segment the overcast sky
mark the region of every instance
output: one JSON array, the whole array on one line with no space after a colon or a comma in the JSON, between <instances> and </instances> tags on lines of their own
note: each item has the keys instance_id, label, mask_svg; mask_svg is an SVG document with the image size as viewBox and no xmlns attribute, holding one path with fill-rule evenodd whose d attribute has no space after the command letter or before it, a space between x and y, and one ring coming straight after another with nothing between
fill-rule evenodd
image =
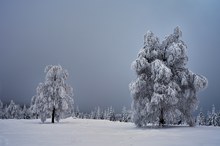
<instances>
[{"instance_id":1,"label":"overcast sky","mask_svg":"<svg viewBox=\"0 0 220 146\"><path fill-rule=\"evenodd\" d=\"M0 88L0 99L6 103L12 99L19 104L30 103L32 96L36 94L36 88L39 83L44 81L45 76L44 69L46 65L55 64L59 64L69 71L69 77L68 82L74 89L74 100L81 110L86 111L98 106L104 107L112 105L119 111L123 105L130 107L132 99L128 88L128 84L137 77L130 68L130 64L136 57L138 52L143 45L143 37L147 30L151 30L162 40L164 36L173 32L174 27L178 26L182 29L183 35L183 39L188 47L188 51L189 61L187 66L194 72L206 76L209 81L209 87L199 94L200 104L204 109L210 108L213 103L220 111L220 98L219 94L220 90L220 56L219 58L220 50L219 46L220 38L220 1L208 0L165 0L105 0L66 0L62 1L48 0L41 0L37 1L31 0L2 0L0 3Z\"/></svg>"}]
</instances>

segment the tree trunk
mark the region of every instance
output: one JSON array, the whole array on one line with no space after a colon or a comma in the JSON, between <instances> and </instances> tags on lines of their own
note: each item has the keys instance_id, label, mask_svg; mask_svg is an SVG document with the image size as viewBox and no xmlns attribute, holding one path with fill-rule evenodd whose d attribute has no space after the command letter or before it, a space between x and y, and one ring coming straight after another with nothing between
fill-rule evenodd
<instances>
[{"instance_id":1,"label":"tree trunk","mask_svg":"<svg viewBox=\"0 0 220 146\"><path fill-rule=\"evenodd\" d=\"M50 122L54 123L55 113L55 108L53 108L52 115L52 121Z\"/></svg>"},{"instance_id":2,"label":"tree trunk","mask_svg":"<svg viewBox=\"0 0 220 146\"><path fill-rule=\"evenodd\" d=\"M163 127L165 123L164 117L164 113L162 108L161 111L159 119L159 126Z\"/></svg>"}]
</instances>

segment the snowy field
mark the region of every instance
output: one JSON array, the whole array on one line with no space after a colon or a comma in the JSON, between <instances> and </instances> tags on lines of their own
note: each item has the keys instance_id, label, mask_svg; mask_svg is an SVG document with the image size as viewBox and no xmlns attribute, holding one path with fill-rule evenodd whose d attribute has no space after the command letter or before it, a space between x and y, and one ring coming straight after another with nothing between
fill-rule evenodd
<instances>
[{"instance_id":1,"label":"snowy field","mask_svg":"<svg viewBox=\"0 0 220 146\"><path fill-rule=\"evenodd\" d=\"M150 128L146 129L137 129L133 123L127 123L113 122L101 120L93 120L75 119L70 118L63 120L59 123L52 124L50 123L41 124L39 120L0 120L0 146L220 146L220 127L200 127L200 126L192 128L188 127L172 127L161 129L154 129Z\"/></svg>"}]
</instances>

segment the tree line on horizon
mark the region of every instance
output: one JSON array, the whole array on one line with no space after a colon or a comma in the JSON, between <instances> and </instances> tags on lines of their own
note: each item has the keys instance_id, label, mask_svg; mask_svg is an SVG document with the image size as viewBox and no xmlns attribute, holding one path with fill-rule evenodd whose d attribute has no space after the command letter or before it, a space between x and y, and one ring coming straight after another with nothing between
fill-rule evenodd
<instances>
[{"instance_id":1,"label":"tree line on horizon","mask_svg":"<svg viewBox=\"0 0 220 146\"><path fill-rule=\"evenodd\" d=\"M62 114L62 118L73 117L73 118L86 119L108 120L111 121L129 122L133 122L132 119L132 113L131 109L127 109L124 105L120 113L116 113L113 107L112 106L105 108L107 109L102 109L98 106L94 108L95 109L90 111L92 112L84 112L80 111L79 107L77 105L73 110L73 114L65 113ZM20 106L22 105L16 104L12 99L9 104L4 104L0 99L0 119L39 119L39 115L38 115L33 111L33 107L26 105ZM206 112L200 111L198 115L193 117L197 126L220 126L220 111L216 111L215 105L213 104L211 109ZM177 123L173 123L174 125L187 124L185 123L180 121ZM48 117L50 118L49 114Z\"/></svg>"},{"instance_id":2,"label":"tree line on horizon","mask_svg":"<svg viewBox=\"0 0 220 146\"><path fill-rule=\"evenodd\" d=\"M73 113L66 112L62 113L61 118L73 117L81 119L96 119L114 121L127 122L131 122L131 110L126 108L124 105L120 113L116 113L113 107L112 106L108 107L105 109L101 109L99 106L94 108L94 110L92 110L89 113L80 111L78 106L76 106L73 110L72 108ZM20 106L22 105L16 104L12 99L9 104L4 104L0 99L0 119L40 119L40 117L33 109L33 105L28 106L26 105ZM47 118L51 118L49 114L48 113Z\"/></svg>"},{"instance_id":3,"label":"tree line on horizon","mask_svg":"<svg viewBox=\"0 0 220 146\"><path fill-rule=\"evenodd\" d=\"M200 111L196 119L196 121L197 125L206 126L220 126L220 111L216 112L215 106L213 103L211 112L209 111L207 111L207 114L204 114L203 111Z\"/></svg>"}]
</instances>

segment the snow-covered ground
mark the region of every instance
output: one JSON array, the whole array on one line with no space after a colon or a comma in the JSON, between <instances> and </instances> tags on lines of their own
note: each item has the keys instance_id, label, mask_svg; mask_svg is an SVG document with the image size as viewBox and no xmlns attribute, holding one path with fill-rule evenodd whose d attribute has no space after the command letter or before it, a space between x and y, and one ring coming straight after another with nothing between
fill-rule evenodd
<instances>
[{"instance_id":1,"label":"snow-covered ground","mask_svg":"<svg viewBox=\"0 0 220 146\"><path fill-rule=\"evenodd\" d=\"M161 129L151 129L153 128L142 129L136 128L134 124L128 123L113 122L102 120L93 120L75 119L70 118L63 120L59 123L52 124L50 123L41 124L39 120L0 120L0 146L220 146L220 127L204 127L200 126L192 128L183 126L179 127L172 127Z\"/></svg>"}]
</instances>

